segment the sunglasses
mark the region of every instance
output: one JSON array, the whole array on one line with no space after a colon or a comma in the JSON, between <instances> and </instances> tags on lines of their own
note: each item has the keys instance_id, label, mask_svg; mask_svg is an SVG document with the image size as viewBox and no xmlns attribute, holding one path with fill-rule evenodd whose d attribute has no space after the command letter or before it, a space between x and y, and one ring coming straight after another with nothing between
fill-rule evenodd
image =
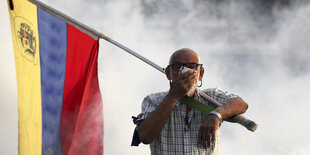
<instances>
[{"instance_id":1,"label":"sunglasses","mask_svg":"<svg viewBox=\"0 0 310 155\"><path fill-rule=\"evenodd\" d=\"M174 69L172 70L178 71L182 71L184 68L185 67L192 69L195 69L196 71L197 67L202 67L203 64L191 63L175 63L173 64L168 65L168 67L172 67Z\"/></svg>"}]
</instances>

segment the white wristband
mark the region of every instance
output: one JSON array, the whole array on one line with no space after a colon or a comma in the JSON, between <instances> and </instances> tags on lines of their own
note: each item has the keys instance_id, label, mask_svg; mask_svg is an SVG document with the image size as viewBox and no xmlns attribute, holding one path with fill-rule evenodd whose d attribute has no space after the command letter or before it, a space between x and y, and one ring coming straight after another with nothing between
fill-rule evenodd
<instances>
[{"instance_id":1,"label":"white wristband","mask_svg":"<svg viewBox=\"0 0 310 155\"><path fill-rule=\"evenodd\" d=\"M211 115L209 114L214 114L215 115L219 118L220 122L224 122L223 121L222 117L220 113L216 111L212 111L208 114Z\"/></svg>"}]
</instances>

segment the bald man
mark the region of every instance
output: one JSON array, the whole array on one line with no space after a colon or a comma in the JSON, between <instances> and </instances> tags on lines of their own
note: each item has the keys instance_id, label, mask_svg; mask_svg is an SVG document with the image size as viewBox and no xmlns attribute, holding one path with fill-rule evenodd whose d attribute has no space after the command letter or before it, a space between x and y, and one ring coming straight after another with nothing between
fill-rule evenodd
<instances>
[{"instance_id":1,"label":"bald man","mask_svg":"<svg viewBox=\"0 0 310 155\"><path fill-rule=\"evenodd\" d=\"M138 135L142 143L146 144L150 144L151 154L157 155L186 154L197 154L218 155L218 149L219 129L222 120L238 114L245 113L248 107L247 103L241 98L236 95L228 93L216 88L209 88L202 91L222 104L222 107L217 108L209 114L206 114L196 109L192 109L179 101L183 96L187 95L202 103L214 108L208 101L201 97L197 91L197 83L202 80L204 70L197 54L191 49L184 48L174 52L170 58L169 65L166 67L165 71L167 78L170 82L170 87L169 91L152 94L148 96L143 100L142 107L142 111L136 118L135 123L137 126ZM181 72L186 69L188 69L188 71L184 73Z\"/></svg>"}]
</instances>

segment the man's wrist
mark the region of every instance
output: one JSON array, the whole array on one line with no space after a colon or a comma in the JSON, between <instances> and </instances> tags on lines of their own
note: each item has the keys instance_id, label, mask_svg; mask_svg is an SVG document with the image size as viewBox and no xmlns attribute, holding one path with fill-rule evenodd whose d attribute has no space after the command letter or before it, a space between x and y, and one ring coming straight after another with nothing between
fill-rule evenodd
<instances>
[{"instance_id":1,"label":"man's wrist","mask_svg":"<svg viewBox=\"0 0 310 155\"><path fill-rule=\"evenodd\" d=\"M178 93L180 92L170 89L168 93L168 96L172 98L177 100L177 101L181 99L183 96Z\"/></svg>"},{"instance_id":2,"label":"man's wrist","mask_svg":"<svg viewBox=\"0 0 310 155\"><path fill-rule=\"evenodd\" d=\"M165 97L167 101L169 101L171 103L176 103L182 98L180 97L174 93L170 91L169 91L166 97Z\"/></svg>"},{"instance_id":3,"label":"man's wrist","mask_svg":"<svg viewBox=\"0 0 310 155\"><path fill-rule=\"evenodd\" d=\"M217 116L221 123L222 121L223 123L223 119L222 116L219 112L215 111L211 111L209 114L209 115L213 115Z\"/></svg>"}]
</instances>

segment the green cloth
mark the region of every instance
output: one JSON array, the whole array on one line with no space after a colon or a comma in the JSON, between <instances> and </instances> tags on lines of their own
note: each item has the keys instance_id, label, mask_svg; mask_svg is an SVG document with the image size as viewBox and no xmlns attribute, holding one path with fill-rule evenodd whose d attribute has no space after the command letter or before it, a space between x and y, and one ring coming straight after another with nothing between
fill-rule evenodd
<instances>
[{"instance_id":1,"label":"green cloth","mask_svg":"<svg viewBox=\"0 0 310 155\"><path fill-rule=\"evenodd\" d=\"M212 110L213 112L213 109L206 105L190 97L186 96L184 96L180 101L180 102L185 104L190 107L198 110L207 114L209 114Z\"/></svg>"}]
</instances>

